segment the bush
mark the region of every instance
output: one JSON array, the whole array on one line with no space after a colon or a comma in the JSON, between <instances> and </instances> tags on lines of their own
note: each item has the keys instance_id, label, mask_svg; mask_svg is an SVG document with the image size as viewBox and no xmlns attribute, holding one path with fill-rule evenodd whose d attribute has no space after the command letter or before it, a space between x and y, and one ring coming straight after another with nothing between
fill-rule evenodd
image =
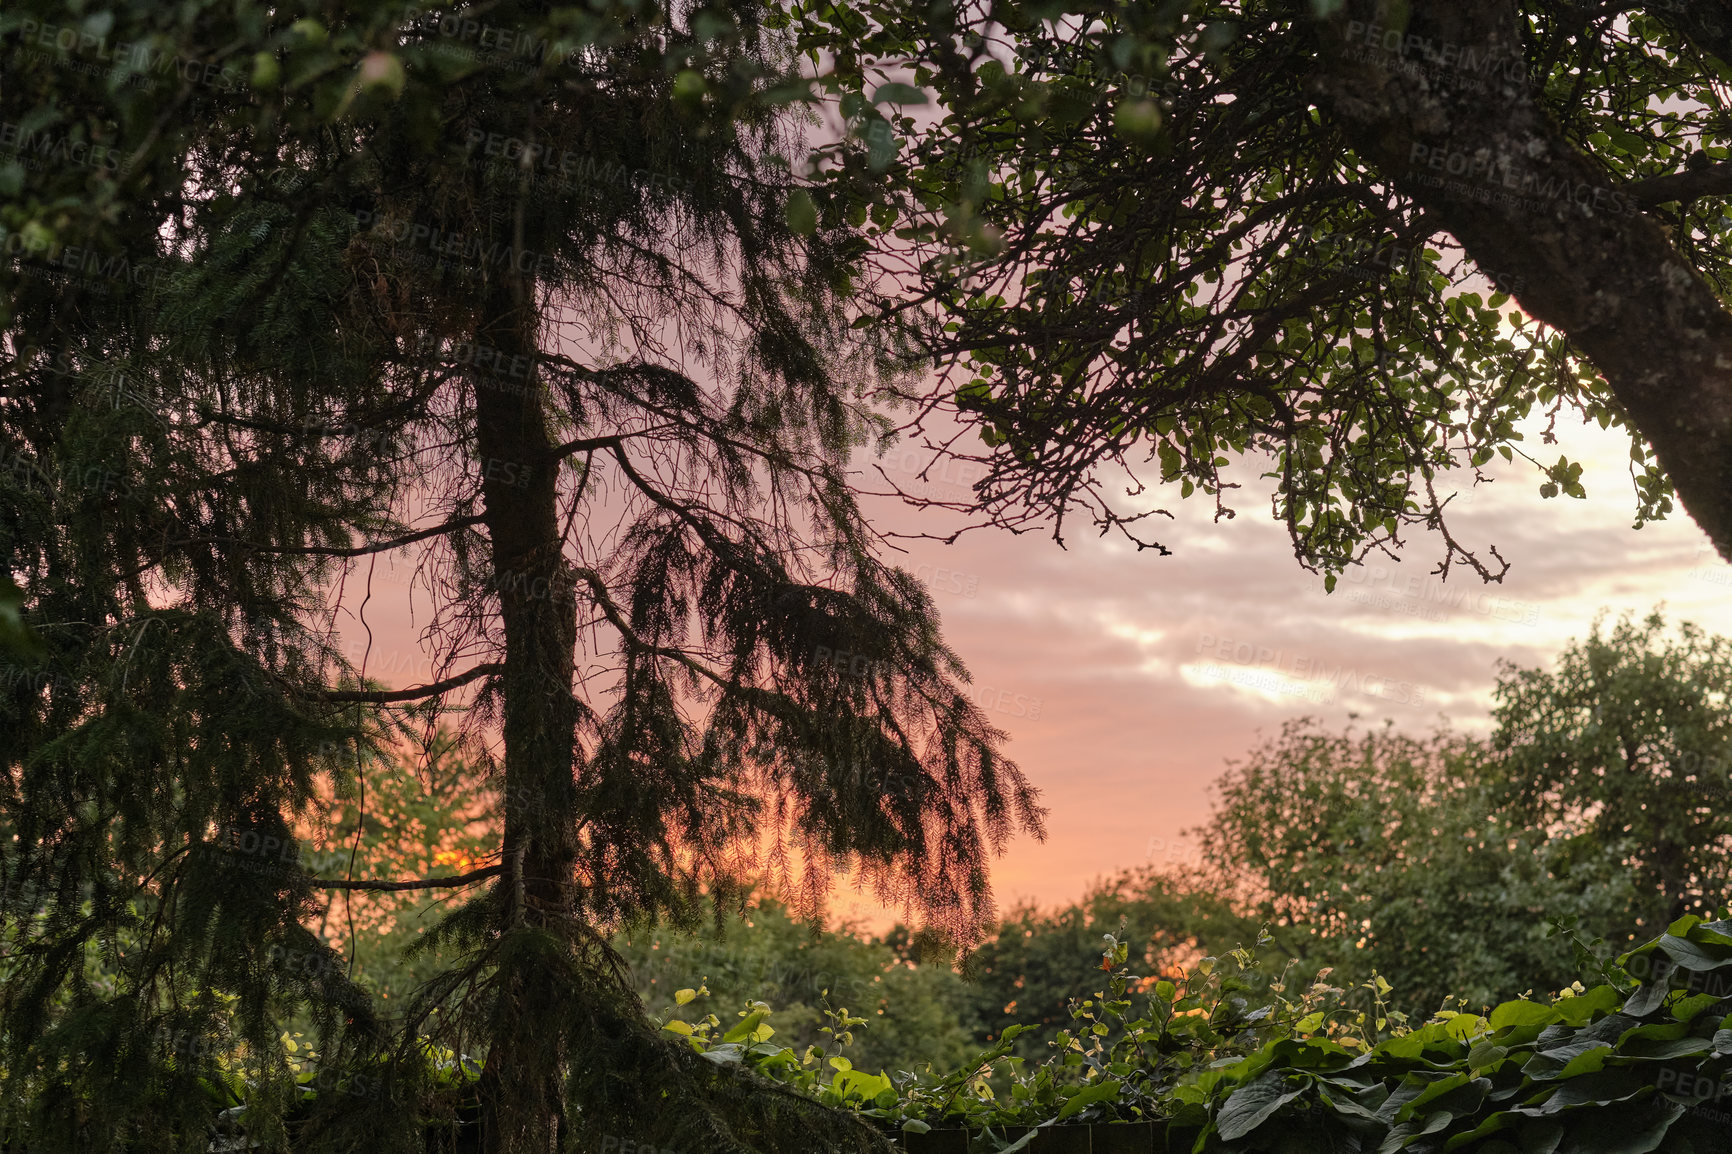
<instances>
[{"instance_id":1,"label":"bush","mask_svg":"<svg viewBox=\"0 0 1732 1154\"><path fill-rule=\"evenodd\" d=\"M725 1028L717 1015L666 1024L712 1061L742 1067L873 1119L890 1131L966 1125L994 1148L1008 1126L1147 1119L1163 1125L1168 1150L1235 1152L1305 1150L1524 1152L1705 1151L1726 1149L1725 1126L1713 1108L1732 1085L1732 923L1688 915L1653 941L1605 965L1561 923L1555 928L1603 981L1589 989L1578 982L1549 999L1516 998L1483 1015L1443 1011L1416 1027L1387 1006L1390 987L1379 977L1352 989L1329 986L1326 973L1301 988L1289 985L1293 964L1271 972L1249 950L1202 960L1177 982L1127 973L1128 944L1106 935L1103 988L1071 1005L1073 1023L1043 1062L1031 1063L1010 1054L1023 1027L1009 1028L996 1046L946 1073L867 1073L839 1053L862 1020L834 1014L821 1044L801 1053L775 1042L767 1004L750 1006Z\"/></svg>"},{"instance_id":2,"label":"bush","mask_svg":"<svg viewBox=\"0 0 1732 1154\"><path fill-rule=\"evenodd\" d=\"M793 918L782 903L763 897L750 906L744 922L724 917L725 934L687 934L662 925L635 928L617 935L612 943L630 967L632 982L652 1016L664 1017L676 1009L676 990L704 985L724 1007L762 1000L777 1007L776 1028L783 1043L800 1050L819 1041L827 1008L846 1008L872 1023L856 1044L855 1062L873 1068L914 1069L928 1063L944 1068L962 1062L977 1043L968 1028L970 990L948 965L922 962L905 934L874 941L846 927L837 932L817 931Z\"/></svg>"}]
</instances>

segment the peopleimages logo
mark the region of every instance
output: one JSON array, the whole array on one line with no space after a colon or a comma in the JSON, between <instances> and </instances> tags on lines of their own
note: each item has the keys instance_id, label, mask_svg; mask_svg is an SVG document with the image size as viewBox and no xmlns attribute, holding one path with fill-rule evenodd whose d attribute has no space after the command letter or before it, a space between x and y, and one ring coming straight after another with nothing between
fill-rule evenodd
<instances>
[{"instance_id":1,"label":"peopleimages logo","mask_svg":"<svg viewBox=\"0 0 1732 1154\"><path fill-rule=\"evenodd\" d=\"M566 189L604 185L638 189L663 187L674 192L695 190L694 182L679 176L647 168L630 168L579 150L554 150L542 144L495 132L473 129L467 134L467 145L477 165L503 168L515 174L529 175Z\"/></svg>"},{"instance_id":2,"label":"peopleimages logo","mask_svg":"<svg viewBox=\"0 0 1732 1154\"><path fill-rule=\"evenodd\" d=\"M1494 51L1490 48L1435 40L1403 30L1352 19L1347 27L1348 59L1384 66L1411 76L1428 76L1437 81L1448 74L1453 87L1474 91L1485 91L1488 80L1527 85L1533 83L1525 59L1518 55Z\"/></svg>"},{"instance_id":3,"label":"peopleimages logo","mask_svg":"<svg viewBox=\"0 0 1732 1154\"><path fill-rule=\"evenodd\" d=\"M933 590L960 593L964 596L971 598L975 596L978 589L979 575L934 566L922 563L915 571L915 576Z\"/></svg>"},{"instance_id":4,"label":"peopleimages logo","mask_svg":"<svg viewBox=\"0 0 1732 1154\"><path fill-rule=\"evenodd\" d=\"M1316 658L1301 656L1247 641L1201 633L1194 652L1211 652L1216 658L1233 663L1237 668L1208 665L1188 667L1192 674L1210 680L1217 680L1268 692L1301 696L1320 704L1332 704L1340 691L1375 697L1401 705L1421 706L1425 699L1424 689L1412 682L1349 667L1337 662L1331 666Z\"/></svg>"},{"instance_id":5,"label":"peopleimages logo","mask_svg":"<svg viewBox=\"0 0 1732 1154\"><path fill-rule=\"evenodd\" d=\"M153 288L162 272L159 264L135 262L126 253L108 253L81 246L66 245L57 247L44 237L24 230L10 230L0 224L0 256L41 262L37 270L63 279L73 277L89 280L105 280L122 282L141 288ZM20 270L28 272L32 266L20 264Z\"/></svg>"},{"instance_id":6,"label":"peopleimages logo","mask_svg":"<svg viewBox=\"0 0 1732 1154\"><path fill-rule=\"evenodd\" d=\"M59 63L46 50L80 57L103 66L102 73L126 72L136 76L155 75L162 78L171 75L182 81L214 87L226 92L239 91L242 73L235 66L204 61L162 51L149 43L109 40L76 27L42 22L26 16L19 23L20 44L27 49L41 49L34 55L43 63Z\"/></svg>"},{"instance_id":7,"label":"peopleimages logo","mask_svg":"<svg viewBox=\"0 0 1732 1154\"><path fill-rule=\"evenodd\" d=\"M489 267L504 267L539 277L548 258L545 254L518 248L501 242L459 232L453 232L422 222L414 222L364 210L357 210L352 214L357 230L411 249L422 249L452 266Z\"/></svg>"},{"instance_id":8,"label":"peopleimages logo","mask_svg":"<svg viewBox=\"0 0 1732 1154\"><path fill-rule=\"evenodd\" d=\"M1573 182L1567 177L1519 167L1507 157L1497 157L1487 148L1469 154L1441 145L1434 147L1416 141L1410 147L1409 176L1416 181L1455 192L1486 203L1495 203L1514 209L1541 209L1560 203L1570 203L1598 214L1631 217L1640 211L1638 203L1605 186Z\"/></svg>"},{"instance_id":9,"label":"peopleimages logo","mask_svg":"<svg viewBox=\"0 0 1732 1154\"><path fill-rule=\"evenodd\" d=\"M1484 590L1465 585L1447 586L1434 576L1414 574L1403 576L1381 565L1351 567L1344 575L1346 584L1363 586L1347 592L1348 599L1357 603L1440 621L1451 611L1464 610L1484 616L1530 626L1538 623L1540 616L1538 604L1493 595Z\"/></svg>"},{"instance_id":10,"label":"peopleimages logo","mask_svg":"<svg viewBox=\"0 0 1732 1154\"><path fill-rule=\"evenodd\" d=\"M0 122L0 151L15 158L26 168L39 171L52 165L100 169L119 174L127 158L123 151L66 136L31 130L16 122Z\"/></svg>"}]
</instances>

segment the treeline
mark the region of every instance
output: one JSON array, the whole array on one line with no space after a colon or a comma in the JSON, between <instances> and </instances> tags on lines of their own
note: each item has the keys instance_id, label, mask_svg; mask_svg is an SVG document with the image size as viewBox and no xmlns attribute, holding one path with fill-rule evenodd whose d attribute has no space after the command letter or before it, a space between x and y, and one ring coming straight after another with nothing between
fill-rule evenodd
<instances>
[{"instance_id":1,"label":"treeline","mask_svg":"<svg viewBox=\"0 0 1732 1154\"><path fill-rule=\"evenodd\" d=\"M718 938L649 927L615 938L652 1015L667 1017L679 990L704 982L716 1008L764 1000L796 1049L817 1040L826 1004L866 1018L854 1063L864 1070L946 1066L1015 1025L1036 1027L1018 1045L1032 1055L1072 1019L1066 1009L1081 973L1099 964L1104 933L1132 944L1132 965L1144 974L1175 976L1201 959L1254 943L1263 927L1305 981L1324 968L1335 985L1351 986L1380 974L1393 988L1388 1004L1418 1021L1443 1007L1478 1012L1522 994L1556 992L1582 975L1569 941L1547 931L1553 920L1566 920L1609 955L1647 941L1684 913L1713 917L1732 881L1732 814L1728 810L1730 643L1686 624L1673 633L1657 614L1638 623L1626 619L1567 648L1550 670L1506 666L1499 675L1491 735L1481 738L1443 728L1422 737L1383 728L1337 732L1297 720L1223 774L1210 822L1195 832L1196 856L1132 868L1093 885L1080 900L1058 909L1014 907L956 972L942 943L897 927L877 938L851 929L814 933L773 900L759 900Z\"/></svg>"},{"instance_id":2,"label":"treeline","mask_svg":"<svg viewBox=\"0 0 1732 1154\"><path fill-rule=\"evenodd\" d=\"M1420 1021L1443 1006L1478 1011L1527 992L1554 992L1581 976L1569 943L1547 931L1560 918L1611 954L1648 940L1686 912L1710 918L1732 888L1732 642L1687 624L1669 630L1659 615L1595 630L1545 669L1504 667L1487 737L1443 729L1415 736L1384 726L1335 732L1306 719L1292 722L1221 776L1210 821L1185 839L1189 857L1154 861L1101 879L1064 907L1011 906L982 944L961 958L941 940L899 925L876 937L856 927L814 931L769 895L724 908L719 930L690 934L659 925L618 928L611 939L652 1016L667 1018L679 990L707 984L713 1008L765 1001L795 1048L817 1041L825 1007L846 1008L869 1022L856 1038L856 1064L876 1070L950 1066L1014 1025L1035 1026L1018 1044L1030 1056L1072 1021L1066 1009L1081 975L1099 964L1103 933L1131 943L1139 973L1170 976L1268 934L1305 980L1329 967L1333 983L1349 987L1379 974L1393 986L1389 1004ZM436 737L407 764L369 764L366 793L333 799L330 824L301 843L316 873L341 877L356 846L356 874L414 876L461 872L485 860L498 801L479 762L448 736ZM355 980L397 1005L449 960L437 949L408 950L444 908L439 894L355 894L331 904L321 928L327 941L355 959Z\"/></svg>"}]
</instances>

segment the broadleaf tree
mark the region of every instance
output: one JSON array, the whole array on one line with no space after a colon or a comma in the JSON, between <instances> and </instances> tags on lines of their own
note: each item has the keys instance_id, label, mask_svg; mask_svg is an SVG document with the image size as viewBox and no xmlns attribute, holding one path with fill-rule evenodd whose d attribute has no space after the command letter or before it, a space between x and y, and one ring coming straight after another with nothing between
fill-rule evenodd
<instances>
[{"instance_id":1,"label":"broadleaf tree","mask_svg":"<svg viewBox=\"0 0 1732 1154\"><path fill-rule=\"evenodd\" d=\"M1511 821L1536 829L1566 831L1577 857L1620 861L1641 898L1634 937L1649 935L1689 913L1709 919L1724 908L1732 873L1732 714L1732 641L1682 621L1671 637L1658 610L1642 620L1620 619L1607 634L1598 622L1588 638L1565 649L1551 670L1507 667L1499 682L1493 764L1500 807Z\"/></svg>"},{"instance_id":2,"label":"broadleaf tree","mask_svg":"<svg viewBox=\"0 0 1732 1154\"><path fill-rule=\"evenodd\" d=\"M1450 533L1448 500L1497 457L1531 462L1542 498L1586 495L1582 464L1547 449L1556 420L1572 413L1628 433L1637 527L1682 503L1724 556L1732 557L1732 320L1725 198L1732 191L1725 81L1732 72L1732 5L1551 0L1106 0L989 0L931 5L862 0L803 8L794 23L860 148L814 157L819 220L862 220L898 290L881 300L883 323L899 322L946 372L903 393L934 446L984 466L976 507L1012 528L1079 517L1164 550L1144 524L1169 486L1210 496L1228 516L1240 470L1263 469L1300 561L1333 584L1342 568L1420 528L1442 531L1442 573L1459 563L1494 581L1506 571L1500 554ZM969 452L954 420L978 429L988 448Z\"/></svg>"},{"instance_id":3,"label":"broadleaf tree","mask_svg":"<svg viewBox=\"0 0 1732 1154\"><path fill-rule=\"evenodd\" d=\"M1732 880L1732 834L1725 804L1732 787L1725 703L1732 687L1726 660L1728 641L1683 622L1671 636L1658 612L1639 622L1627 618L1569 644L1547 668L1505 665L1497 681L1492 733L1483 739L1444 729L1422 738L1384 729L1330 733L1308 719L1293 722L1222 775L1211 820L1198 832L1206 860L1247 913L1270 923L1285 949L1358 982L1377 969L1394 985L1391 1003L1418 1014L1465 1001L1472 1010L1524 993L1556 990L1577 978L1570 943L1547 932L1553 921L1566 920L1613 955L1632 949L1687 914L1708 918L1723 910Z\"/></svg>"},{"instance_id":4,"label":"broadleaf tree","mask_svg":"<svg viewBox=\"0 0 1732 1154\"><path fill-rule=\"evenodd\" d=\"M991 913L985 859L1016 830L1040 831L1037 798L976 706L920 583L881 561L843 472L850 453L885 429L859 399L884 357L849 340L865 274L859 237L788 211L805 123L787 37L750 5L590 4L118 3L102 10L27 0L0 13L4 374L0 379L0 564L39 652L0 702L8 983L1 997L6 1133L40 1151L175 1150L201 1142L224 1061L249 1079L245 1140L277 1145L296 1089L277 1025L292 1012L314 1021L335 1086L299 1125L297 1149L414 1150L430 1103L425 1045L479 1056L481 1121L489 1154L564 1149L600 1134L717 1150L867 1148L868 1128L667 1045L645 1021L604 935L629 915L690 920L750 867L778 868L809 910L842 864L962 938ZM425 880L314 875L295 835L334 796L364 808L368 759L442 723L458 724L502 800L502 839L481 868ZM428 938L463 957L388 1014L313 927L344 888L447 891L452 911ZM382 687L337 639L337 616L365 611L380 558L413 551L435 676L402 690Z\"/></svg>"}]
</instances>

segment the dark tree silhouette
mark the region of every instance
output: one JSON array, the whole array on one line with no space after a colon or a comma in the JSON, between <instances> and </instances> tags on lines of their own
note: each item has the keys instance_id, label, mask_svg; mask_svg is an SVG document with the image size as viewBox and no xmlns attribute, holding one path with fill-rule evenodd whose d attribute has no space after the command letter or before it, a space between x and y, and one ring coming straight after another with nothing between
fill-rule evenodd
<instances>
[{"instance_id":1,"label":"dark tree silhouette","mask_svg":"<svg viewBox=\"0 0 1732 1154\"><path fill-rule=\"evenodd\" d=\"M919 582L880 561L844 478L848 454L884 429L858 398L884 357L847 339L862 250L849 228L795 227L788 45L755 8L505 4L425 13L400 4L284 8L191 2L128 7L74 24L52 3L7 10L2 120L23 133L19 162L3 167L8 324L0 399L0 558L40 650L0 699L0 816L6 827L5 1123L35 1151L176 1150L210 1118L205 1086L228 1054L253 1078L246 1128L269 1142L293 1093L276 1022L297 1007L316 1017L325 1067L362 1093L324 1093L298 1139L304 1149L411 1149L434 1102L421 1047L436 1042L483 1058L479 1095L487 1150L522 1154L605 1133L697 1149L862 1148L878 1140L863 1125L719 1069L653 1034L602 936L628 914L693 919L707 892L726 895L753 849L785 872L810 909L842 863L961 938L990 914L985 859L1017 829L1040 831L1036 797L960 684L967 679ZM296 853L324 777L353 792L361 754L458 708L504 802L502 842L483 869L432 879L312 876ZM335 891L410 884L453 888L454 908L431 937L464 954L395 1016L373 1003L310 925ZM387 691L337 649L331 625L341 594L406 547L431 598L432 682ZM864 676L827 657L867 654Z\"/></svg>"}]
</instances>

